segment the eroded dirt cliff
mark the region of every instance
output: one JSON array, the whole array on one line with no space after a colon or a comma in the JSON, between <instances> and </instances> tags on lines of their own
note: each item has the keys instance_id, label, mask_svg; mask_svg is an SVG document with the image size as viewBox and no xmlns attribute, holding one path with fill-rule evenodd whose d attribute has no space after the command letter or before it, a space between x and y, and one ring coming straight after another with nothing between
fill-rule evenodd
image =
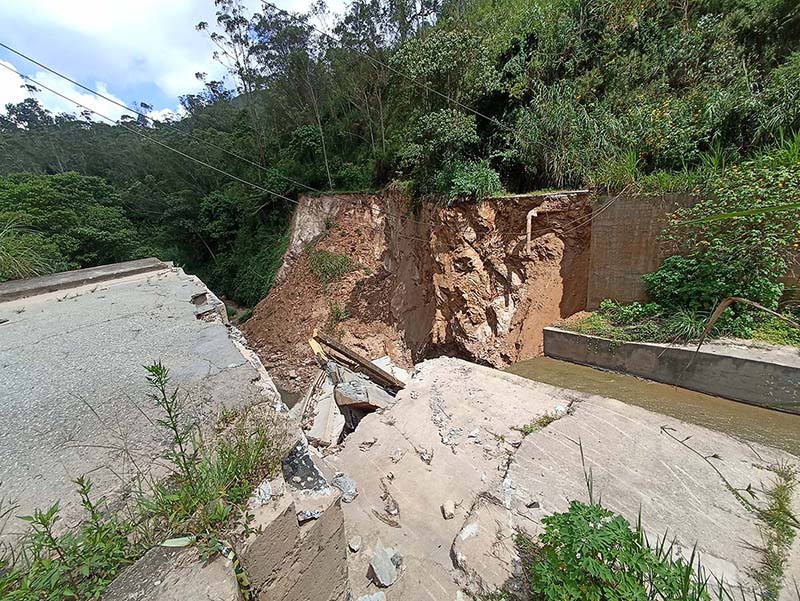
<instances>
[{"instance_id":1,"label":"eroded dirt cliff","mask_svg":"<svg viewBox=\"0 0 800 601\"><path fill-rule=\"evenodd\" d=\"M585 308L588 271L591 200L585 195L533 195L446 206L428 203L419 211L409 213L407 197L391 190L379 195L344 195L302 198L294 220L292 241L278 282L245 326L247 337L258 349L270 372L285 389L301 389L312 373L313 360L307 342L314 328L332 328L341 341L372 357L388 354L395 361L406 366L427 357L448 354L500 367L542 353L542 327ZM339 280L325 285L310 270L308 248L347 255L360 266ZM527 247L526 216L535 207L530 254ZM336 325L331 322L332 307L343 309L348 317Z\"/></svg>"}]
</instances>

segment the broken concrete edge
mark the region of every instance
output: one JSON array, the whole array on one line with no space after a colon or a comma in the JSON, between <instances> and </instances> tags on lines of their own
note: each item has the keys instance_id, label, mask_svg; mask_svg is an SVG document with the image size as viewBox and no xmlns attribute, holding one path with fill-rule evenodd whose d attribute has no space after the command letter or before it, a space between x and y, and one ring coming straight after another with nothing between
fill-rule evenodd
<instances>
[{"instance_id":1,"label":"broken concrete edge","mask_svg":"<svg viewBox=\"0 0 800 601\"><path fill-rule=\"evenodd\" d=\"M753 349L751 357L746 347L736 347L717 344L713 348L696 350L690 347L653 343L625 342L549 327L544 329L544 353L548 357L631 375L737 401L793 413L800 413L800 365L791 365L782 349ZM775 361L769 361L771 353L775 356Z\"/></svg>"},{"instance_id":2,"label":"broken concrete edge","mask_svg":"<svg viewBox=\"0 0 800 601\"><path fill-rule=\"evenodd\" d=\"M63 272L37 277L0 283L0 302L4 302L79 287L84 285L112 280L153 271L157 271L170 268L172 264L167 262L163 262L156 258L148 258Z\"/></svg>"}]
</instances>

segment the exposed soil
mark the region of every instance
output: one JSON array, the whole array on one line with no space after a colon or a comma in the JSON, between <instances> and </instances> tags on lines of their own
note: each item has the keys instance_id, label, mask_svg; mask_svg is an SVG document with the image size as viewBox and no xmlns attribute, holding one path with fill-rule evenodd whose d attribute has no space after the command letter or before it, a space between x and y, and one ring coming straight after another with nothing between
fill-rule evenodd
<instances>
[{"instance_id":1,"label":"exposed soil","mask_svg":"<svg viewBox=\"0 0 800 601\"><path fill-rule=\"evenodd\" d=\"M396 363L407 367L425 358L446 354L500 367L542 353L542 327L585 309L588 274L591 202L587 196L526 196L447 206L427 204L417 213L408 212L408 199L399 193L389 191L382 194L303 198L294 219L292 241L277 284L259 305L243 329L278 385L289 391L302 390L314 373L314 363L308 341L315 328L331 330L342 342L373 358L388 354ZM348 255L362 266L326 287L311 273L306 247L310 242L315 248ZM329 322L332 302L345 309L351 316L332 329ZM539 215L534 219L531 252L526 247L526 214L538 206Z\"/></svg>"}]
</instances>

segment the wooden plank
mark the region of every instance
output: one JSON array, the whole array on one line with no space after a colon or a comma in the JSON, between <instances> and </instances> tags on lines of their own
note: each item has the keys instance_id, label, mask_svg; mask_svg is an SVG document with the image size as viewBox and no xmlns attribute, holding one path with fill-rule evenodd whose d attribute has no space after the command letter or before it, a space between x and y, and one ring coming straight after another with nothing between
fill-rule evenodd
<instances>
[{"instance_id":1,"label":"wooden plank","mask_svg":"<svg viewBox=\"0 0 800 601\"><path fill-rule=\"evenodd\" d=\"M365 374L376 383L387 388L398 391L404 388L405 384L387 372L375 365L369 360L361 355L338 342L329 338L315 330L313 334L313 338L330 349L349 360L360 371Z\"/></svg>"}]
</instances>

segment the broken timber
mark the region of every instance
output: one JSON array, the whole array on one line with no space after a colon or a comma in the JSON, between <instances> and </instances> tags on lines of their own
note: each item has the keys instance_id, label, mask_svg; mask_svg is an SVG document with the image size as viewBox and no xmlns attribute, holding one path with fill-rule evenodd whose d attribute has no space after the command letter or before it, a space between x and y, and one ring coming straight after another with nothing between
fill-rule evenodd
<instances>
[{"instance_id":1,"label":"broken timber","mask_svg":"<svg viewBox=\"0 0 800 601\"><path fill-rule=\"evenodd\" d=\"M375 383L388 389L394 393L404 388L404 383L374 364L366 358L336 341L332 340L324 335L315 330L313 334L313 340L331 350L338 356L337 359L352 369L365 374Z\"/></svg>"}]
</instances>

